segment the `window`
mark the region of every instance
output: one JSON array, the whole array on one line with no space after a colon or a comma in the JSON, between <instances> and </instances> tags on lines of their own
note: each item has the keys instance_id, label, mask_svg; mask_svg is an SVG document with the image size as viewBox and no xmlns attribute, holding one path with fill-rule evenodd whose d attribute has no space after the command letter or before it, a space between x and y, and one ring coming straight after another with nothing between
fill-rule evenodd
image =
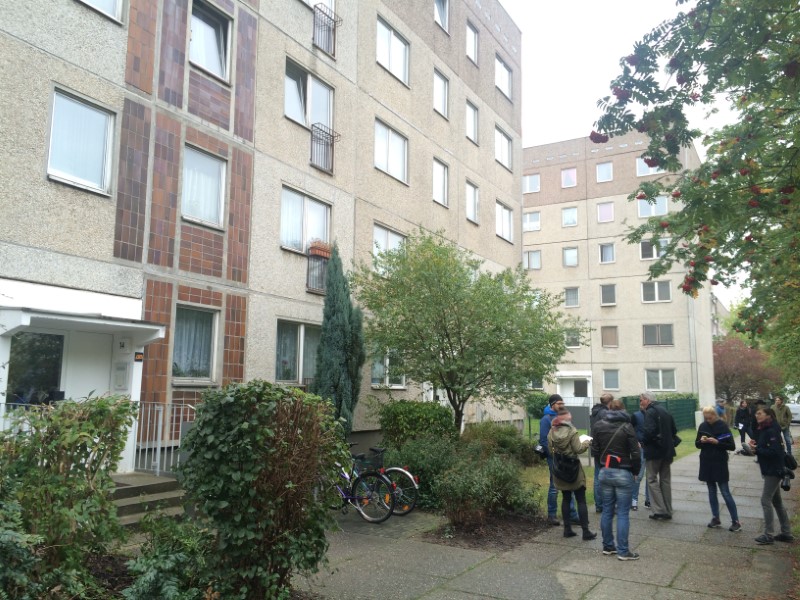
<instances>
[{"instance_id":1,"label":"window","mask_svg":"<svg viewBox=\"0 0 800 600\"><path fill-rule=\"evenodd\" d=\"M495 85L507 98L511 99L511 90L512 74L511 70L499 56L495 56Z\"/></svg>"},{"instance_id":2,"label":"window","mask_svg":"<svg viewBox=\"0 0 800 600\"><path fill-rule=\"evenodd\" d=\"M673 328L672 324L658 324L656 325L643 325L643 345L648 346L670 346L674 345L673 332Z\"/></svg>"},{"instance_id":3,"label":"window","mask_svg":"<svg viewBox=\"0 0 800 600\"><path fill-rule=\"evenodd\" d=\"M478 143L479 119L479 115L478 108L468 101L467 100L466 105L465 123L466 137L476 144Z\"/></svg>"},{"instance_id":4,"label":"window","mask_svg":"<svg viewBox=\"0 0 800 600\"><path fill-rule=\"evenodd\" d=\"M619 347L618 338L618 326L602 326L601 329L601 341L603 347Z\"/></svg>"},{"instance_id":5,"label":"window","mask_svg":"<svg viewBox=\"0 0 800 600\"><path fill-rule=\"evenodd\" d=\"M449 0L434 0L434 21L446 31L449 29Z\"/></svg>"},{"instance_id":6,"label":"window","mask_svg":"<svg viewBox=\"0 0 800 600\"><path fill-rule=\"evenodd\" d=\"M650 204L646 199L637 201L638 209L638 216L641 218L648 218L654 216L664 215L668 213L667 204L667 200L666 196L658 196L654 204Z\"/></svg>"},{"instance_id":7,"label":"window","mask_svg":"<svg viewBox=\"0 0 800 600\"><path fill-rule=\"evenodd\" d=\"M442 75L439 71L434 70L433 95L433 108L439 113L446 118L448 117L448 100L449 82L447 78Z\"/></svg>"},{"instance_id":8,"label":"window","mask_svg":"<svg viewBox=\"0 0 800 600\"><path fill-rule=\"evenodd\" d=\"M333 90L297 65L287 60L285 76L285 115L289 118L308 127L316 122L332 129Z\"/></svg>"},{"instance_id":9,"label":"window","mask_svg":"<svg viewBox=\"0 0 800 600\"><path fill-rule=\"evenodd\" d=\"M56 90L54 97L48 168L48 175L52 178L102 192L108 192L110 188L113 116L106 111Z\"/></svg>"},{"instance_id":10,"label":"window","mask_svg":"<svg viewBox=\"0 0 800 600\"><path fill-rule=\"evenodd\" d=\"M567 348L577 348L581 346L580 332L574 329L567 329L565 332L565 344Z\"/></svg>"},{"instance_id":11,"label":"window","mask_svg":"<svg viewBox=\"0 0 800 600\"><path fill-rule=\"evenodd\" d=\"M614 222L614 202L607 202L605 203L599 203L597 206L597 218L599 223L610 222Z\"/></svg>"},{"instance_id":12,"label":"window","mask_svg":"<svg viewBox=\"0 0 800 600\"><path fill-rule=\"evenodd\" d=\"M8 377L6 402L10 404L38 404L59 398L53 393L61 391L62 369L64 358L65 335L27 331L23 331L13 335L11 339L9 360L7 373Z\"/></svg>"},{"instance_id":13,"label":"window","mask_svg":"<svg viewBox=\"0 0 800 600\"><path fill-rule=\"evenodd\" d=\"M495 159L504 166L509 169L511 169L512 144L511 138L500 129L496 127L495 132Z\"/></svg>"},{"instance_id":14,"label":"window","mask_svg":"<svg viewBox=\"0 0 800 600\"><path fill-rule=\"evenodd\" d=\"M225 193L225 162L206 153L187 146L184 153L182 193L181 199L182 215L188 218L195 219L219 227L223 226L223 213Z\"/></svg>"},{"instance_id":15,"label":"window","mask_svg":"<svg viewBox=\"0 0 800 600\"><path fill-rule=\"evenodd\" d=\"M319 345L321 333L321 327L312 325L278 320L277 327L276 362L275 377L276 381L296 383L302 385L307 385L315 378L317 349Z\"/></svg>"},{"instance_id":16,"label":"window","mask_svg":"<svg viewBox=\"0 0 800 600\"><path fill-rule=\"evenodd\" d=\"M613 180L613 162L606 162L604 163L598 163L596 166L596 180L598 183L605 182L609 182Z\"/></svg>"},{"instance_id":17,"label":"window","mask_svg":"<svg viewBox=\"0 0 800 600\"><path fill-rule=\"evenodd\" d=\"M215 10L203 3L195 0L192 6L190 46L189 51L191 62L219 78L228 79L228 47L229 25L230 21Z\"/></svg>"},{"instance_id":18,"label":"window","mask_svg":"<svg viewBox=\"0 0 800 600\"><path fill-rule=\"evenodd\" d=\"M671 290L669 281L651 281L642 283L642 300L644 303L653 302L667 302L671 301Z\"/></svg>"},{"instance_id":19,"label":"window","mask_svg":"<svg viewBox=\"0 0 800 600\"><path fill-rule=\"evenodd\" d=\"M537 270L541 269L541 250L536 250L534 251L527 251L523 253L523 265L525 269L530 270Z\"/></svg>"},{"instance_id":20,"label":"window","mask_svg":"<svg viewBox=\"0 0 800 600\"><path fill-rule=\"evenodd\" d=\"M509 242L513 242L513 213L511 209L499 202L496 202L496 234Z\"/></svg>"},{"instance_id":21,"label":"window","mask_svg":"<svg viewBox=\"0 0 800 600\"><path fill-rule=\"evenodd\" d=\"M611 369L609 370L603 370L603 389L610 390L619 390L619 370L615 369Z\"/></svg>"},{"instance_id":22,"label":"window","mask_svg":"<svg viewBox=\"0 0 800 600\"><path fill-rule=\"evenodd\" d=\"M289 188L284 187L282 191L281 210L281 246L306 253L311 242L317 240L328 243L329 239L329 228L330 208L327 204L317 201Z\"/></svg>"},{"instance_id":23,"label":"window","mask_svg":"<svg viewBox=\"0 0 800 600\"><path fill-rule=\"evenodd\" d=\"M448 206L448 166L436 159L433 159L433 200L442 205Z\"/></svg>"},{"instance_id":24,"label":"window","mask_svg":"<svg viewBox=\"0 0 800 600\"><path fill-rule=\"evenodd\" d=\"M376 121L375 126L375 167L404 182L407 182L407 139L403 136L380 121Z\"/></svg>"},{"instance_id":25,"label":"window","mask_svg":"<svg viewBox=\"0 0 800 600\"><path fill-rule=\"evenodd\" d=\"M577 207L572 207L568 208L562 208L562 227L570 227L577 226L578 222L578 218Z\"/></svg>"},{"instance_id":26,"label":"window","mask_svg":"<svg viewBox=\"0 0 800 600\"><path fill-rule=\"evenodd\" d=\"M479 223L479 191L478 187L468 181L467 180L465 189L466 203L466 215L469 220L475 223Z\"/></svg>"},{"instance_id":27,"label":"window","mask_svg":"<svg viewBox=\"0 0 800 600\"><path fill-rule=\"evenodd\" d=\"M522 183L522 189L523 193L534 193L540 191L540 174L534 174L532 175L527 175L523 176Z\"/></svg>"},{"instance_id":28,"label":"window","mask_svg":"<svg viewBox=\"0 0 800 600\"><path fill-rule=\"evenodd\" d=\"M575 287L564 288L564 306L570 308L579 306L579 288Z\"/></svg>"},{"instance_id":29,"label":"window","mask_svg":"<svg viewBox=\"0 0 800 600\"><path fill-rule=\"evenodd\" d=\"M600 288L601 294L601 306L610 306L616 304L616 284L601 284Z\"/></svg>"},{"instance_id":30,"label":"window","mask_svg":"<svg viewBox=\"0 0 800 600\"><path fill-rule=\"evenodd\" d=\"M377 20L377 62L387 69L388 71L407 85L408 82L409 43L385 22L381 19Z\"/></svg>"},{"instance_id":31,"label":"window","mask_svg":"<svg viewBox=\"0 0 800 600\"><path fill-rule=\"evenodd\" d=\"M561 187L566 188L577 187L577 170L578 169L574 168L561 169Z\"/></svg>"},{"instance_id":32,"label":"window","mask_svg":"<svg viewBox=\"0 0 800 600\"><path fill-rule=\"evenodd\" d=\"M578 267L578 248L575 247L563 248L563 266L568 267Z\"/></svg>"},{"instance_id":33,"label":"window","mask_svg":"<svg viewBox=\"0 0 800 600\"><path fill-rule=\"evenodd\" d=\"M656 240L642 240L640 243L640 258L643 260L649 260L664 256L666 247L669 243L669 239L660 239Z\"/></svg>"},{"instance_id":34,"label":"window","mask_svg":"<svg viewBox=\"0 0 800 600\"><path fill-rule=\"evenodd\" d=\"M474 64L478 65L479 34L478 30L470 22L466 22L466 55Z\"/></svg>"},{"instance_id":35,"label":"window","mask_svg":"<svg viewBox=\"0 0 800 600\"><path fill-rule=\"evenodd\" d=\"M675 378L675 369L646 369L646 389L656 391L670 391L676 389Z\"/></svg>"},{"instance_id":36,"label":"window","mask_svg":"<svg viewBox=\"0 0 800 600\"><path fill-rule=\"evenodd\" d=\"M406 237L379 225L374 225L373 232L373 254L378 255L380 253L397 250Z\"/></svg>"},{"instance_id":37,"label":"window","mask_svg":"<svg viewBox=\"0 0 800 600\"><path fill-rule=\"evenodd\" d=\"M376 387L405 388L405 375L394 372L391 366L392 359L395 353L390 352L383 356L373 360L371 375L371 386Z\"/></svg>"},{"instance_id":38,"label":"window","mask_svg":"<svg viewBox=\"0 0 800 600\"><path fill-rule=\"evenodd\" d=\"M599 262L602 264L612 263L615 262L615 247L613 243L606 243L602 244L599 244Z\"/></svg>"},{"instance_id":39,"label":"window","mask_svg":"<svg viewBox=\"0 0 800 600\"><path fill-rule=\"evenodd\" d=\"M176 309L172 371L173 377L179 378L212 380L214 348L216 312L191 308L179 305Z\"/></svg>"},{"instance_id":40,"label":"window","mask_svg":"<svg viewBox=\"0 0 800 600\"><path fill-rule=\"evenodd\" d=\"M119 20L119 10L120 0L81 0L82 2L115 19Z\"/></svg>"},{"instance_id":41,"label":"window","mask_svg":"<svg viewBox=\"0 0 800 600\"><path fill-rule=\"evenodd\" d=\"M539 210L538 211L530 212L523 213L523 232L538 231L541 229L540 214Z\"/></svg>"},{"instance_id":42,"label":"window","mask_svg":"<svg viewBox=\"0 0 800 600\"><path fill-rule=\"evenodd\" d=\"M658 167L649 167L642 158L636 158L636 166L637 176L645 176L662 173L664 172L662 168Z\"/></svg>"}]
</instances>

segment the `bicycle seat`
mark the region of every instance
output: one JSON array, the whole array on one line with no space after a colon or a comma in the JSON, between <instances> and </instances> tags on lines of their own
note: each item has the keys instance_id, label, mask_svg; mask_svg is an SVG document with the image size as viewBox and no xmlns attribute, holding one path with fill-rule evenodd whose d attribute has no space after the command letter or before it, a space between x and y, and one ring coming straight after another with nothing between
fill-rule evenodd
<instances>
[{"instance_id":1,"label":"bicycle seat","mask_svg":"<svg viewBox=\"0 0 800 600\"><path fill-rule=\"evenodd\" d=\"M352 458L356 460L364 460L366 456L364 453L362 453L358 454L352 455Z\"/></svg>"},{"instance_id":2,"label":"bicycle seat","mask_svg":"<svg viewBox=\"0 0 800 600\"><path fill-rule=\"evenodd\" d=\"M383 454L386 450L385 448L375 447L370 447L369 450L376 454Z\"/></svg>"}]
</instances>

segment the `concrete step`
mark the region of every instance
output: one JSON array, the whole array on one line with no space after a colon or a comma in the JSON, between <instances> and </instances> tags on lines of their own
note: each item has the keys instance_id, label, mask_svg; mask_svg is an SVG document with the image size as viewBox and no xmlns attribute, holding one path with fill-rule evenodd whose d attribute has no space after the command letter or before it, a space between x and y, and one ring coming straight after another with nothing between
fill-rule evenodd
<instances>
[{"instance_id":1,"label":"concrete step","mask_svg":"<svg viewBox=\"0 0 800 600\"><path fill-rule=\"evenodd\" d=\"M121 525L127 528L136 528L141 521L146 513L142 512L123 516L119 518ZM177 506L158 510L158 514L162 516L175 518L176 519L181 519L184 515L184 510L182 506Z\"/></svg>"},{"instance_id":2,"label":"concrete step","mask_svg":"<svg viewBox=\"0 0 800 600\"><path fill-rule=\"evenodd\" d=\"M128 515L177 506L182 506L184 493L185 492L179 489L160 493L152 493L144 494L138 497L118 499L114 501L117 507L117 513L119 516Z\"/></svg>"},{"instance_id":3,"label":"concrete step","mask_svg":"<svg viewBox=\"0 0 800 600\"><path fill-rule=\"evenodd\" d=\"M112 477L118 485L113 496L121 524L127 527L135 527L148 512L180 518L184 513L183 504L184 492L174 478L161 477L143 473L132 473L130 474L117 474Z\"/></svg>"}]
</instances>

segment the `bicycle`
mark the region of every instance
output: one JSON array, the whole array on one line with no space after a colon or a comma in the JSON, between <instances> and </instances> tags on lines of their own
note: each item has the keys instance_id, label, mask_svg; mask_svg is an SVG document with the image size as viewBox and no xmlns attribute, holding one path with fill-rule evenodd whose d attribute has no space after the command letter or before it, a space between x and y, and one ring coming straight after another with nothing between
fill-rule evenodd
<instances>
[{"instance_id":1,"label":"bicycle","mask_svg":"<svg viewBox=\"0 0 800 600\"><path fill-rule=\"evenodd\" d=\"M415 508L419 493L419 478L413 475L404 467L383 467L383 455L387 449L376 447L368 448L373 454L368 458L364 453L353 456L357 469L359 464L363 467L372 468L387 477L394 487L395 505L393 513L398 516L404 516L408 514Z\"/></svg>"},{"instance_id":2,"label":"bicycle","mask_svg":"<svg viewBox=\"0 0 800 600\"><path fill-rule=\"evenodd\" d=\"M368 471L358 474L353 463L350 474L341 464L336 464L340 468L338 480L330 487L331 493L335 493L339 502L329 505L331 509L339 509L346 515L349 506L353 506L361 517L368 522L378 524L388 519L393 513L396 504L392 482L384 475L376 471Z\"/></svg>"}]
</instances>

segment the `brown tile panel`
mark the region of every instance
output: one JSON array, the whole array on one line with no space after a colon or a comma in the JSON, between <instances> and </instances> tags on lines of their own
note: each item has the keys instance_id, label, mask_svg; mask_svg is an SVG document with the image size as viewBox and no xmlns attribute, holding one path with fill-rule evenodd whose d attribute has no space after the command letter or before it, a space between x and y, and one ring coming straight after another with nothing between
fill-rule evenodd
<instances>
[{"instance_id":1,"label":"brown tile panel","mask_svg":"<svg viewBox=\"0 0 800 600\"><path fill-rule=\"evenodd\" d=\"M148 252L148 263L172 268L174 261L177 211L180 173L181 131L180 123L164 114L158 113L156 119L156 124L149 241Z\"/></svg>"},{"instance_id":2,"label":"brown tile panel","mask_svg":"<svg viewBox=\"0 0 800 600\"><path fill-rule=\"evenodd\" d=\"M163 11L158 95L160 99L177 107L183 107L183 88L187 58L186 54L187 42L188 10L188 0L163 0Z\"/></svg>"},{"instance_id":3,"label":"brown tile panel","mask_svg":"<svg viewBox=\"0 0 800 600\"><path fill-rule=\"evenodd\" d=\"M128 40L125 81L148 94L152 94L153 88L153 80L156 28L158 7L158 3L151 0L130 0Z\"/></svg>"},{"instance_id":4,"label":"brown tile panel","mask_svg":"<svg viewBox=\"0 0 800 600\"><path fill-rule=\"evenodd\" d=\"M221 277L223 272L224 233L211 231L200 227L184 223L181 227L181 234L179 258L179 269L213 277Z\"/></svg>"},{"instance_id":5,"label":"brown tile panel","mask_svg":"<svg viewBox=\"0 0 800 600\"><path fill-rule=\"evenodd\" d=\"M240 283L248 283L248 272L250 237L253 175L253 155L234 147L233 152L228 223L227 279Z\"/></svg>"},{"instance_id":6,"label":"brown tile panel","mask_svg":"<svg viewBox=\"0 0 800 600\"><path fill-rule=\"evenodd\" d=\"M171 360L169 352L169 342L171 334L171 316L173 300L173 287L171 283L148 279L145 283L144 320L166 325L164 339L145 345L141 397L141 402L157 402L162 403L167 401L167 394L168 378L171 371Z\"/></svg>"},{"instance_id":7,"label":"brown tile panel","mask_svg":"<svg viewBox=\"0 0 800 600\"><path fill-rule=\"evenodd\" d=\"M234 134L250 141L254 140L255 79L257 41L257 19L247 11L240 9L238 15L238 31L235 91L234 122Z\"/></svg>"},{"instance_id":8,"label":"brown tile panel","mask_svg":"<svg viewBox=\"0 0 800 600\"><path fill-rule=\"evenodd\" d=\"M196 288L184 285L179 285L178 292L178 301L217 307L222 307L223 294L206 288Z\"/></svg>"},{"instance_id":9,"label":"brown tile panel","mask_svg":"<svg viewBox=\"0 0 800 600\"><path fill-rule=\"evenodd\" d=\"M229 155L229 146L219 139L196 129L190 126L186 126L186 142L190 144L203 149L222 158L227 159Z\"/></svg>"},{"instance_id":10,"label":"brown tile panel","mask_svg":"<svg viewBox=\"0 0 800 600\"><path fill-rule=\"evenodd\" d=\"M120 135L120 153L115 230L114 253L115 257L136 262L142 262L146 213L148 165L151 123L151 109L126 98L124 102Z\"/></svg>"},{"instance_id":11,"label":"brown tile panel","mask_svg":"<svg viewBox=\"0 0 800 600\"><path fill-rule=\"evenodd\" d=\"M230 90L206 76L191 69L189 77L189 92L188 111L193 114L209 122L217 125L227 130L229 129L231 96Z\"/></svg>"},{"instance_id":12,"label":"brown tile panel","mask_svg":"<svg viewBox=\"0 0 800 600\"><path fill-rule=\"evenodd\" d=\"M247 309L247 297L229 294L226 298L225 330L222 379L223 386L233 382L243 381Z\"/></svg>"}]
</instances>

